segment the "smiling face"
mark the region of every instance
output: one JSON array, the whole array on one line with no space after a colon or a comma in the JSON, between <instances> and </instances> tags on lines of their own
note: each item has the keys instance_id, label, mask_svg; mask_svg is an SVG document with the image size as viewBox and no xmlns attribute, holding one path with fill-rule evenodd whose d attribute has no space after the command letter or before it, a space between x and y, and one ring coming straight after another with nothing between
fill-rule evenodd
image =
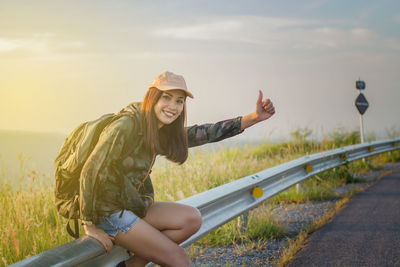
<instances>
[{"instance_id":1,"label":"smiling face","mask_svg":"<svg viewBox=\"0 0 400 267\"><path fill-rule=\"evenodd\" d=\"M157 118L159 122L159 128L166 124L169 124L176 120L183 111L186 95L183 90L169 90L163 92L158 101L154 106L154 111Z\"/></svg>"}]
</instances>

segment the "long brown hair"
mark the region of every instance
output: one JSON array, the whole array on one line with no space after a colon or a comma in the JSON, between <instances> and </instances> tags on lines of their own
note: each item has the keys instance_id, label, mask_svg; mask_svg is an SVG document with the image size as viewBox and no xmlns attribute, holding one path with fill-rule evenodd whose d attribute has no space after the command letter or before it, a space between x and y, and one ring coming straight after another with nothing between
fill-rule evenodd
<instances>
[{"instance_id":1,"label":"long brown hair","mask_svg":"<svg viewBox=\"0 0 400 267\"><path fill-rule=\"evenodd\" d=\"M151 87L147 92L141 106L144 136L145 143L149 149L153 151L153 153L164 155L167 159L181 164L185 162L188 156L188 142L185 128L186 118L186 103L181 113L176 120L169 124L165 124L162 128L158 128L158 119L154 111L154 105L157 103L163 92L155 87Z\"/></svg>"}]
</instances>

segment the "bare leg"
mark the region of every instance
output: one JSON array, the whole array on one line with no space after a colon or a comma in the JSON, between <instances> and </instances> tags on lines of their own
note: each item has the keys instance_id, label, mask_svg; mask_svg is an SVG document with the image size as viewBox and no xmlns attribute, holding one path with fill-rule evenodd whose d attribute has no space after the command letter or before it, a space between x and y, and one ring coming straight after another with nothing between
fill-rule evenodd
<instances>
[{"instance_id":1,"label":"bare leg","mask_svg":"<svg viewBox=\"0 0 400 267\"><path fill-rule=\"evenodd\" d=\"M148 211L148 212L144 218L144 220L159 230L163 233L169 238L173 241L178 244L186 240L192 235L198 231L201 225L201 215L199 211L195 208L186 205L170 202L156 202Z\"/></svg>"},{"instance_id":2,"label":"bare leg","mask_svg":"<svg viewBox=\"0 0 400 267\"><path fill-rule=\"evenodd\" d=\"M126 234L118 233L116 237L116 244L120 245L134 252L134 256L126 262L127 266L143 266L151 261L167 266L186 266L185 262L189 263L187 256L183 249L177 245L185 240L198 231L201 225L201 216L198 210L192 207L172 202L156 202L148 211L146 216L130 229ZM165 238L157 237L153 232L159 232L157 233ZM183 261L177 262L178 258ZM144 223L148 227L143 227ZM149 226L153 231L149 231ZM147 232L152 233L151 236ZM171 257L175 259L175 262Z\"/></svg>"},{"instance_id":3,"label":"bare leg","mask_svg":"<svg viewBox=\"0 0 400 267\"><path fill-rule=\"evenodd\" d=\"M143 220L141 220L133 226L126 234L118 233L116 237L116 243L134 252L135 256L133 257L139 256L141 260L152 261L163 266L189 266L189 260L184 250L168 238L166 236ZM134 266L139 263L137 260L133 262ZM127 266L131 262L126 262Z\"/></svg>"}]
</instances>

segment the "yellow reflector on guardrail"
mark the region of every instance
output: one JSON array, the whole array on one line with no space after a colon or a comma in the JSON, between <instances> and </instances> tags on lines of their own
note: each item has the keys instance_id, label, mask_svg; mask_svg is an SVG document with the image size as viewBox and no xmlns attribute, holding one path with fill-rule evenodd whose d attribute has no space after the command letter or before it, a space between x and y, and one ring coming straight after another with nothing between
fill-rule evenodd
<instances>
[{"instance_id":1,"label":"yellow reflector on guardrail","mask_svg":"<svg viewBox=\"0 0 400 267\"><path fill-rule=\"evenodd\" d=\"M345 161L347 160L347 154L343 153L345 154L341 154L341 159Z\"/></svg>"},{"instance_id":2,"label":"yellow reflector on guardrail","mask_svg":"<svg viewBox=\"0 0 400 267\"><path fill-rule=\"evenodd\" d=\"M372 152L374 151L374 147L369 147L369 151Z\"/></svg>"},{"instance_id":3,"label":"yellow reflector on guardrail","mask_svg":"<svg viewBox=\"0 0 400 267\"><path fill-rule=\"evenodd\" d=\"M394 142L393 145L395 147L399 146L398 145L398 142Z\"/></svg>"},{"instance_id":4,"label":"yellow reflector on guardrail","mask_svg":"<svg viewBox=\"0 0 400 267\"><path fill-rule=\"evenodd\" d=\"M308 164L307 164L305 168L307 172L312 172L313 168L312 165Z\"/></svg>"},{"instance_id":5,"label":"yellow reflector on guardrail","mask_svg":"<svg viewBox=\"0 0 400 267\"><path fill-rule=\"evenodd\" d=\"M258 187L254 187L256 188L253 188L252 193L254 197L259 198L263 196L263 192L262 188Z\"/></svg>"}]
</instances>

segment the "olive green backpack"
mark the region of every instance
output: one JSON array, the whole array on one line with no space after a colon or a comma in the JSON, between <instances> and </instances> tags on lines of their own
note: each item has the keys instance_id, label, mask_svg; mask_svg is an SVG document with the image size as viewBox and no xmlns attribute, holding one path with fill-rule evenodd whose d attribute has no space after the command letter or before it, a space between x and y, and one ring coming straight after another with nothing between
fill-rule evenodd
<instances>
[{"instance_id":1,"label":"olive green backpack","mask_svg":"<svg viewBox=\"0 0 400 267\"><path fill-rule=\"evenodd\" d=\"M59 214L68 219L67 226L67 231L73 238L79 238L79 231L78 220L80 216L79 202L80 186L80 174L84 164L96 145L103 129L112 122L123 116L129 116L133 119L133 113L127 112L115 114L106 114L95 120L86 122L81 124L71 132L63 144L54 163L55 173L55 203ZM75 233L71 230L69 221L73 219L75 223Z\"/></svg>"}]
</instances>

